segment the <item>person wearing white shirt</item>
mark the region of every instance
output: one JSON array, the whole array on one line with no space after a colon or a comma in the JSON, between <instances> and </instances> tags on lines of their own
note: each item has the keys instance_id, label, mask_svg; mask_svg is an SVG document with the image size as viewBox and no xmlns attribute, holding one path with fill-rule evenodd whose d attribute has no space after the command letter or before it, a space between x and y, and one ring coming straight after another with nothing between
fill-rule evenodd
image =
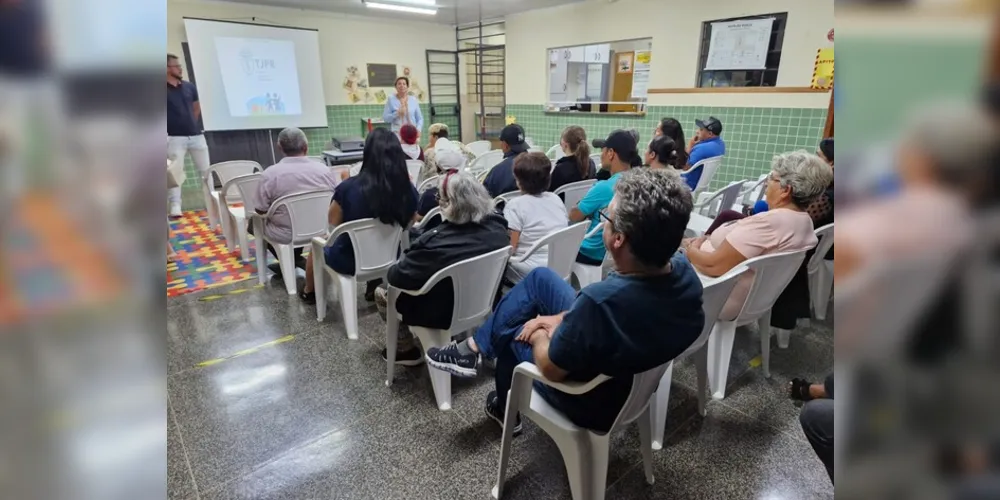
<instances>
[{"instance_id":1,"label":"person wearing white shirt","mask_svg":"<svg viewBox=\"0 0 1000 500\"><path fill-rule=\"evenodd\" d=\"M522 194L506 203L504 210L504 216L507 220L514 253L505 273L505 280L512 284L519 282L532 270L537 267L545 267L548 262L547 249L542 249L523 262L512 262L526 255L531 247L541 239L553 232L566 228L569 223L567 211L561 199L552 192L547 191L551 178L551 162L544 153L536 152L519 155L514 162L513 171L518 188Z\"/></svg>"},{"instance_id":2,"label":"person wearing white shirt","mask_svg":"<svg viewBox=\"0 0 1000 500\"><path fill-rule=\"evenodd\" d=\"M395 81L396 94L390 95L386 102L383 113L383 120L390 125L392 131L398 135L403 125L408 124L414 125L418 131L423 129L424 120L419 105L418 99L414 96L408 94L409 86L410 81L408 77L402 76Z\"/></svg>"}]
</instances>

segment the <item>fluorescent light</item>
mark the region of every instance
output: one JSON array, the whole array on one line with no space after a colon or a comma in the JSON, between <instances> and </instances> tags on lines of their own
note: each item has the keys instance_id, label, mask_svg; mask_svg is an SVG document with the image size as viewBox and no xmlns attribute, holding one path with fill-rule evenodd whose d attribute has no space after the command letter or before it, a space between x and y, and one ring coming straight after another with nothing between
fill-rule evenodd
<instances>
[{"instance_id":1,"label":"fluorescent light","mask_svg":"<svg viewBox=\"0 0 1000 500\"><path fill-rule=\"evenodd\" d=\"M417 5L429 7L436 7L436 0L389 0L395 4L402 4Z\"/></svg>"},{"instance_id":2,"label":"fluorescent light","mask_svg":"<svg viewBox=\"0 0 1000 500\"><path fill-rule=\"evenodd\" d=\"M400 5L379 3L375 2L367 2L366 0L365 5L370 8L412 13L430 15L436 15L436 8L423 8Z\"/></svg>"}]
</instances>

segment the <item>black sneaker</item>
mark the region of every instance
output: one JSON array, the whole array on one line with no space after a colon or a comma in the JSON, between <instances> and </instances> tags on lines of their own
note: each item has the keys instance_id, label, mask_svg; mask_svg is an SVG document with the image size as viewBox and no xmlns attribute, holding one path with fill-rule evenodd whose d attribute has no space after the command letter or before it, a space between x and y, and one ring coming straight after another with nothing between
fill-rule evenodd
<instances>
[{"instance_id":1,"label":"black sneaker","mask_svg":"<svg viewBox=\"0 0 1000 500\"><path fill-rule=\"evenodd\" d=\"M458 348L457 343L453 342L449 345L442 348L431 348L427 350L426 357L428 364L437 369L448 372L459 377L470 378L476 377L478 373L479 355L475 353L464 355L460 354Z\"/></svg>"},{"instance_id":2,"label":"black sneaker","mask_svg":"<svg viewBox=\"0 0 1000 500\"><path fill-rule=\"evenodd\" d=\"M395 364L403 366L418 366L424 363L424 358L419 347L414 347L406 352L397 352L396 357ZM383 348L381 351L381 356L383 360L387 361L387 349Z\"/></svg>"},{"instance_id":3,"label":"black sneaker","mask_svg":"<svg viewBox=\"0 0 1000 500\"><path fill-rule=\"evenodd\" d=\"M282 278L283 274L280 263L276 262L267 265L267 269L273 273L276 278Z\"/></svg>"},{"instance_id":4,"label":"black sneaker","mask_svg":"<svg viewBox=\"0 0 1000 500\"><path fill-rule=\"evenodd\" d=\"M505 408L500 408L496 391L491 391L487 396L484 412L487 417L495 421L503 430L505 414ZM519 435L522 429L520 415L515 419L515 426L513 430L513 435Z\"/></svg>"}]
</instances>

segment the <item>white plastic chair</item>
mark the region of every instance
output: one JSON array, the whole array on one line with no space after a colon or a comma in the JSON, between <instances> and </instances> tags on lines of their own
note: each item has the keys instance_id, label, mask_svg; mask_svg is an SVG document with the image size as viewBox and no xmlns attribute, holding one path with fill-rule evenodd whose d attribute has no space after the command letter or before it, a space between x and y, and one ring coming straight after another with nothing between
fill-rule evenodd
<instances>
[{"instance_id":1,"label":"white plastic chair","mask_svg":"<svg viewBox=\"0 0 1000 500\"><path fill-rule=\"evenodd\" d=\"M547 250L547 267L556 272L560 277L568 282L571 276L573 265L581 244L586 234L589 221L582 221L566 228L553 232L539 240L520 258L510 260L511 263L523 263L533 255L543 249Z\"/></svg>"},{"instance_id":2,"label":"white plastic chair","mask_svg":"<svg viewBox=\"0 0 1000 500\"><path fill-rule=\"evenodd\" d=\"M232 243L238 240L242 262L249 262L250 257L249 253L248 234L246 227L247 212L253 212L257 204L256 197L262 174L256 173L235 177L224 184L220 193L220 205L228 208L222 216L228 218L227 228L229 232L225 236L227 248L231 253L234 249ZM225 194L232 191L232 187L236 188L243 206L231 206L229 197Z\"/></svg>"},{"instance_id":3,"label":"white plastic chair","mask_svg":"<svg viewBox=\"0 0 1000 500\"><path fill-rule=\"evenodd\" d=\"M737 202L733 204L730 208L738 212L742 210L742 206L753 206L764 197L767 180L770 174L766 173L759 176L758 180L751 184L750 181L745 181L744 187L739 196Z\"/></svg>"},{"instance_id":4,"label":"white plastic chair","mask_svg":"<svg viewBox=\"0 0 1000 500\"><path fill-rule=\"evenodd\" d=\"M467 171L471 174L475 176L489 172L494 166L503 161L504 155L502 151L498 150L490 150L477 157L473 161L468 164Z\"/></svg>"},{"instance_id":5,"label":"white plastic chair","mask_svg":"<svg viewBox=\"0 0 1000 500\"><path fill-rule=\"evenodd\" d=\"M554 440L564 460L573 500L601 500L605 496L611 436L634 421L639 425L641 450L647 484L654 482L651 441L650 399L668 365L664 364L634 376L631 390L609 433L600 434L577 426L535 392L532 385L535 380L570 395L583 395L610 379L603 374L588 382L554 382L546 379L534 364L522 361L514 370L506 410L497 481L491 492L494 499L502 498L515 420L518 414L533 421Z\"/></svg>"},{"instance_id":6,"label":"white plastic chair","mask_svg":"<svg viewBox=\"0 0 1000 500\"><path fill-rule=\"evenodd\" d=\"M602 162L601 158L602 154L600 153L595 153L590 155L590 159L594 162L595 166L595 168L599 170L601 168Z\"/></svg>"},{"instance_id":7,"label":"white plastic chair","mask_svg":"<svg viewBox=\"0 0 1000 500\"><path fill-rule=\"evenodd\" d=\"M541 148L536 146L530 146L527 151L530 153L537 152L543 152L545 151Z\"/></svg>"},{"instance_id":8,"label":"white plastic chair","mask_svg":"<svg viewBox=\"0 0 1000 500\"><path fill-rule=\"evenodd\" d=\"M419 184L418 188L418 192L421 193L425 192L426 190L437 186L440 181L440 175L436 175L426 179Z\"/></svg>"},{"instance_id":9,"label":"white plastic chair","mask_svg":"<svg viewBox=\"0 0 1000 500\"><path fill-rule=\"evenodd\" d=\"M504 193L494 198L493 203L494 207L500 208L508 203L512 200L521 196L523 194L519 191L512 191L510 192Z\"/></svg>"},{"instance_id":10,"label":"white plastic chair","mask_svg":"<svg viewBox=\"0 0 1000 500\"><path fill-rule=\"evenodd\" d=\"M760 332L762 367L764 376L769 378L770 338L771 309L781 293L792 279L804 260L806 250L788 252L766 255L750 259L741 264L749 269L753 274L753 282L740 313L731 321L717 320L707 343L708 355L708 373L713 399L724 399L730 360L734 343L736 328L756 321ZM788 330L779 330L779 346L783 347L787 346L790 334Z\"/></svg>"},{"instance_id":11,"label":"white plastic chair","mask_svg":"<svg viewBox=\"0 0 1000 500\"><path fill-rule=\"evenodd\" d=\"M215 189L213 173L218 176L222 185L236 177L262 171L260 164L254 161L243 160L221 162L211 165L204 175L202 185L206 200L206 211L213 229L220 224L224 237L230 233L228 226L228 217L222 217L222 206L219 192ZM227 193L230 202L236 201L240 193L234 188ZM227 245L231 244L227 240Z\"/></svg>"},{"instance_id":12,"label":"white plastic chair","mask_svg":"<svg viewBox=\"0 0 1000 500\"><path fill-rule=\"evenodd\" d=\"M278 254L284 282L289 295L296 294L296 276L293 249L308 246L313 237L326 234L328 230L328 210L334 194L330 191L314 191L284 196L272 203L266 215L250 214L253 218L259 283L266 284L266 257L265 242L271 243ZM284 206L289 216L292 230L292 237L290 241L276 241L266 237L264 223L267 218L272 217L277 209Z\"/></svg>"},{"instance_id":13,"label":"white plastic chair","mask_svg":"<svg viewBox=\"0 0 1000 500\"><path fill-rule=\"evenodd\" d=\"M561 186L553 192L557 195L563 195L564 204L568 211L575 207L591 188L597 179L588 179L586 180L571 183Z\"/></svg>"},{"instance_id":14,"label":"white plastic chair","mask_svg":"<svg viewBox=\"0 0 1000 500\"><path fill-rule=\"evenodd\" d=\"M485 140L481 140L479 141L475 141L468 144L465 146L477 157L478 157L492 150L492 142Z\"/></svg>"},{"instance_id":15,"label":"white plastic chair","mask_svg":"<svg viewBox=\"0 0 1000 500\"><path fill-rule=\"evenodd\" d=\"M601 266L597 266L579 263L575 261L575 255L573 260L571 274L575 275L578 283L581 290L590 284L602 281L607 267L612 260L609 252L605 252L605 256ZM586 234L584 238L585 239L597 234L604 229L604 222L598 224L595 228ZM588 223L590 221L582 221Z\"/></svg>"},{"instance_id":16,"label":"white plastic chair","mask_svg":"<svg viewBox=\"0 0 1000 500\"><path fill-rule=\"evenodd\" d=\"M511 251L510 245L497 250L450 265L434 274L419 290L413 291L402 290L392 286L388 287L388 297L386 331L387 371L386 386L393 384L399 316L396 312L396 302L400 293L416 296L424 295L445 278L451 278L455 302L449 330L442 330L410 326L410 331L417 336L425 350L434 347L445 347L453 336L479 326L491 312L496 292ZM451 375L444 371L428 367L437 406L443 411L451 409Z\"/></svg>"},{"instance_id":17,"label":"white plastic chair","mask_svg":"<svg viewBox=\"0 0 1000 500\"><path fill-rule=\"evenodd\" d=\"M810 259L807 265L809 291L814 313L817 319L824 320L833 287L833 261L824 259L833 244L834 224L831 223L814 231L819 241L815 249L815 253Z\"/></svg>"},{"instance_id":18,"label":"white plastic chair","mask_svg":"<svg viewBox=\"0 0 1000 500\"><path fill-rule=\"evenodd\" d=\"M424 167L424 162L419 160L406 160L408 174L412 184L417 185L417 181L422 168Z\"/></svg>"},{"instance_id":19,"label":"white plastic chair","mask_svg":"<svg viewBox=\"0 0 1000 500\"><path fill-rule=\"evenodd\" d=\"M317 320L322 322L326 317L327 301L326 292L330 282L327 277L337 285L333 290L338 291L346 331L349 339L358 340L357 283L386 277L388 270L396 261L403 229L395 225L385 224L376 219L369 218L352 221L340 224L326 237L316 237L312 239L312 248L314 287L316 294ZM340 235L348 235L354 252L355 264L355 276L340 274L327 265L323 248L332 246Z\"/></svg>"},{"instance_id":20,"label":"white plastic chair","mask_svg":"<svg viewBox=\"0 0 1000 500\"><path fill-rule=\"evenodd\" d=\"M427 213L419 222L412 224L412 228L419 230L421 230L435 218L439 218L443 219L442 211L440 207L435 207L430 210ZM403 231L400 243L402 250L408 250L410 247L410 234L409 229L405 231Z\"/></svg>"},{"instance_id":21,"label":"white plastic chair","mask_svg":"<svg viewBox=\"0 0 1000 500\"><path fill-rule=\"evenodd\" d=\"M553 160L557 160L565 156L565 153L562 148L561 144L557 143L550 148L546 153L547 157Z\"/></svg>"},{"instance_id":22,"label":"white plastic chair","mask_svg":"<svg viewBox=\"0 0 1000 500\"><path fill-rule=\"evenodd\" d=\"M536 147L534 139L531 137L525 137L525 142L529 147L529 149L534 148Z\"/></svg>"},{"instance_id":23,"label":"white plastic chair","mask_svg":"<svg viewBox=\"0 0 1000 500\"><path fill-rule=\"evenodd\" d=\"M714 192L703 192L698 195L699 200L693 207L693 211L698 212L709 217L715 217L720 212L733 206L738 198L745 182L742 180L732 182L726 186Z\"/></svg>"},{"instance_id":24,"label":"white plastic chair","mask_svg":"<svg viewBox=\"0 0 1000 500\"><path fill-rule=\"evenodd\" d=\"M723 156L718 156L704 159L698 162L689 169L688 173L692 172L696 169L702 169L702 173L700 177L694 193L699 193L707 189L711 181L722 162Z\"/></svg>"},{"instance_id":25,"label":"white plastic chair","mask_svg":"<svg viewBox=\"0 0 1000 500\"><path fill-rule=\"evenodd\" d=\"M671 387L673 363L694 354L697 377L698 410L700 415L705 416L706 394L708 379L707 367L708 351L706 344L720 313L738 280L749 269L739 266L717 279L710 282L704 286L702 299L705 322L699 337L681 354L668 364L653 399L651 415L652 421L652 449L657 450L663 448L667 412Z\"/></svg>"}]
</instances>

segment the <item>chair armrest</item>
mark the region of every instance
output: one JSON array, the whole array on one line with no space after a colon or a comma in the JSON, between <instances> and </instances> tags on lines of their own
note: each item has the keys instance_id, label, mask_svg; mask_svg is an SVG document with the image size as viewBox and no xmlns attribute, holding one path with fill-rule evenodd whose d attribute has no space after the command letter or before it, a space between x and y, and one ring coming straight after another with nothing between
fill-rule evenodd
<instances>
[{"instance_id":1,"label":"chair armrest","mask_svg":"<svg viewBox=\"0 0 1000 500\"><path fill-rule=\"evenodd\" d=\"M562 392L573 395L580 395L589 392L598 386L611 378L602 374L587 382L557 382L549 380L543 375L535 364L526 361L516 365L513 376L515 380L519 376L536 380L546 385L554 388Z\"/></svg>"}]
</instances>

